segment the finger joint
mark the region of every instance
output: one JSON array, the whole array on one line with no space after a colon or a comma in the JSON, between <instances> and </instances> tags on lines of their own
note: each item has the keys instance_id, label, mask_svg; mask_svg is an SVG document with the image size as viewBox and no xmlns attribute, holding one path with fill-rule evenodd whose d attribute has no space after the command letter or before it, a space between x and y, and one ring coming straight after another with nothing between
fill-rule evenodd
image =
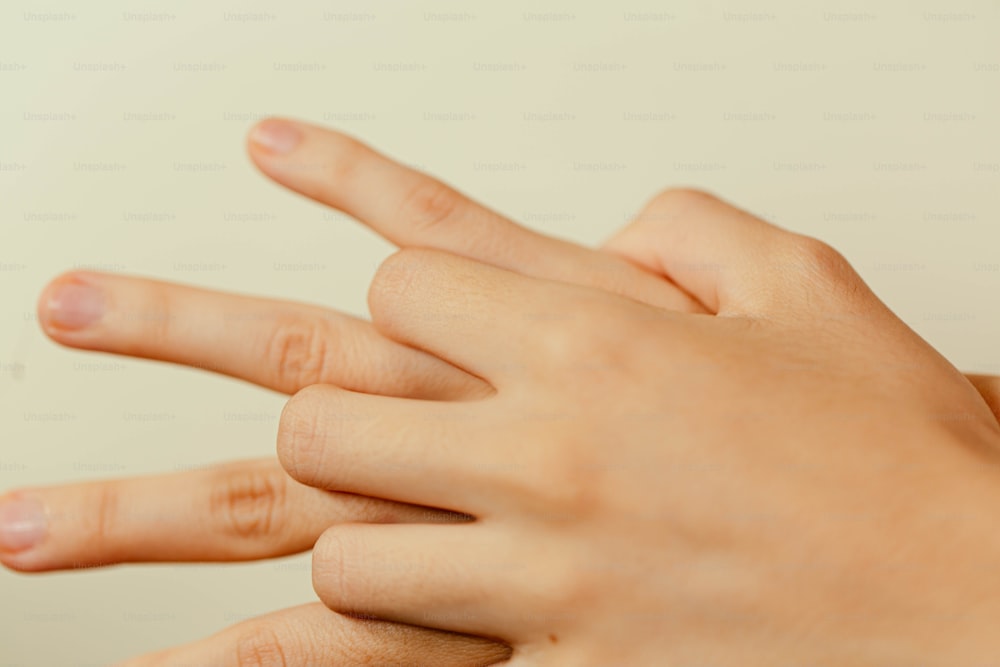
<instances>
[{"instance_id":1,"label":"finger joint","mask_svg":"<svg viewBox=\"0 0 1000 667\"><path fill-rule=\"evenodd\" d=\"M238 538L252 540L271 536L282 527L287 490L287 478L280 469L262 466L251 468L236 468L226 467L220 470L211 500L211 516L218 517L223 531Z\"/></svg>"},{"instance_id":2,"label":"finger joint","mask_svg":"<svg viewBox=\"0 0 1000 667\"><path fill-rule=\"evenodd\" d=\"M272 332L268 343L265 357L275 370L277 388L290 393L309 385L321 382L324 376L330 352L330 332L328 324L322 320L311 321L299 318L292 318L279 323Z\"/></svg>"},{"instance_id":3,"label":"finger joint","mask_svg":"<svg viewBox=\"0 0 1000 667\"><path fill-rule=\"evenodd\" d=\"M240 634L236 644L236 667L288 667L288 662L280 639L273 629L255 623Z\"/></svg>"}]
</instances>

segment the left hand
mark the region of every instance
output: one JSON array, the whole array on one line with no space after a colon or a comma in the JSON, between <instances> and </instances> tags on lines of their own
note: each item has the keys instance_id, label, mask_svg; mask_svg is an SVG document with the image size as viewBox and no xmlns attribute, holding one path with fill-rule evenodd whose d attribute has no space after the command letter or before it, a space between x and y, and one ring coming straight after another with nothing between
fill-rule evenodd
<instances>
[{"instance_id":1,"label":"left hand","mask_svg":"<svg viewBox=\"0 0 1000 667\"><path fill-rule=\"evenodd\" d=\"M965 378L887 309L839 254L817 241L786 232L706 197L687 213L661 222L664 272L719 316L676 313L591 288L536 279L433 250L404 250L382 265L369 294L373 321L386 336L444 359L493 384L497 394L478 401L445 403L367 395L320 384L296 394L282 413L278 455L291 476L309 485L469 513L475 522L449 525L338 525L326 531L314 550L314 585L322 600L338 611L504 639L513 646L516 665L701 664L970 665L1000 651L994 628L1000 615L1000 537L994 540L1000 505L1000 426Z\"/></svg>"},{"instance_id":2,"label":"left hand","mask_svg":"<svg viewBox=\"0 0 1000 667\"><path fill-rule=\"evenodd\" d=\"M437 358L385 338L369 322L322 306L218 292L136 277L78 271L56 278L40 297L38 318L48 336L65 346L166 361L243 379L262 387L289 394L318 382L361 392L431 400L471 400L493 392L485 382ZM279 557L308 550L326 527L343 521L384 522L449 521L455 517L428 509L346 494L328 493L292 482L272 457L161 475L16 490L0 496L0 519L27 512L47 518L47 528L22 534L0 528L0 563L27 572L149 561L232 561ZM529 275L594 286L664 307L691 312L705 312L700 303L660 275L635 265L624 247L620 253L603 252L536 233L471 200L440 181L394 161L347 135L302 123L269 118L252 130L249 152L259 169L282 185L354 217L397 245L439 248ZM274 136L297 135L295 149L276 153ZM660 208L657 199L648 209L651 215Z\"/></svg>"},{"instance_id":3,"label":"left hand","mask_svg":"<svg viewBox=\"0 0 1000 667\"><path fill-rule=\"evenodd\" d=\"M382 337L368 322L321 307L229 294L132 277L74 271L52 282L40 300L39 319L52 339L69 346L168 361L238 377L287 394L317 382L334 383L352 390L431 400L475 399L493 391L485 382L429 355ZM341 522L445 522L465 519L437 510L309 487L290 480L276 460L248 460L197 470L145 477L16 490L0 497L0 562L14 569L33 572L144 561L229 561L279 557L309 549L325 528ZM249 150L258 166L279 183L354 216L396 244L442 248L532 275L596 286L666 307L702 313L702 305L664 278L636 266L626 258L548 237L520 226L429 177L390 160L348 136L297 123L298 149L278 154L256 141ZM244 664L245 656L281 654L289 665L365 663L488 664L507 655L507 646L479 639L387 624L363 624L311 605L286 610L241 624L199 642L135 660L127 664ZM288 130L283 121L262 122L252 136ZM103 308L80 302L81 292L89 291Z\"/></svg>"}]
</instances>

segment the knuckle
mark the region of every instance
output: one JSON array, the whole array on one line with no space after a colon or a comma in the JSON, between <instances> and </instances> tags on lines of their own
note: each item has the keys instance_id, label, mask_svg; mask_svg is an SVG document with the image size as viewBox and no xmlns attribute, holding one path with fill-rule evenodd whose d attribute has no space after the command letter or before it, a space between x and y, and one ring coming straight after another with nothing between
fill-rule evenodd
<instances>
[{"instance_id":1,"label":"knuckle","mask_svg":"<svg viewBox=\"0 0 1000 667\"><path fill-rule=\"evenodd\" d=\"M705 205L716 200L715 196L705 191L691 188L667 188L656 194L647 208L655 210L662 216L666 216L670 219L683 215L693 208Z\"/></svg>"},{"instance_id":2,"label":"knuckle","mask_svg":"<svg viewBox=\"0 0 1000 667\"><path fill-rule=\"evenodd\" d=\"M610 247L634 245L646 246L648 234L666 228L676 228L678 232L683 232L683 226L678 227L677 223L682 222L696 209L708 206L719 201L714 195L701 190L686 188L669 188L660 191L649 200L635 218L606 244Z\"/></svg>"},{"instance_id":3,"label":"knuckle","mask_svg":"<svg viewBox=\"0 0 1000 667\"><path fill-rule=\"evenodd\" d=\"M543 357L549 364L564 369L575 367L580 365L583 359L587 358L593 350L594 346L587 333L576 327L568 326L566 322L553 323L549 322L536 330L537 340Z\"/></svg>"},{"instance_id":4,"label":"knuckle","mask_svg":"<svg viewBox=\"0 0 1000 667\"><path fill-rule=\"evenodd\" d=\"M783 258L787 270L793 273L804 274L811 283L831 284L854 283L857 276L847 259L838 251L828 244L815 238L794 234L791 239L788 249Z\"/></svg>"},{"instance_id":5,"label":"knuckle","mask_svg":"<svg viewBox=\"0 0 1000 667\"><path fill-rule=\"evenodd\" d=\"M314 546L312 560L312 579L314 590L318 596L328 608L339 613L350 613L360 611L354 607L354 596L349 586L351 578L347 576L346 557L349 547L346 526L334 526L323 533Z\"/></svg>"},{"instance_id":6,"label":"knuckle","mask_svg":"<svg viewBox=\"0 0 1000 667\"><path fill-rule=\"evenodd\" d=\"M258 539L271 536L285 525L287 490L287 478L282 471L271 466L235 467L226 466L218 471L210 501L210 516L216 517L222 531L232 536L243 539Z\"/></svg>"},{"instance_id":7,"label":"knuckle","mask_svg":"<svg viewBox=\"0 0 1000 667\"><path fill-rule=\"evenodd\" d=\"M169 286L147 281L142 292L141 309L127 309L120 313L120 317L140 331L142 339L149 341L154 345L167 345L173 342L174 334L173 324L174 296Z\"/></svg>"},{"instance_id":8,"label":"knuckle","mask_svg":"<svg viewBox=\"0 0 1000 667\"><path fill-rule=\"evenodd\" d=\"M117 486L112 483L102 483L97 486L95 490L94 506L95 508L92 538L96 544L106 547L111 544L114 530L119 518L120 496Z\"/></svg>"},{"instance_id":9,"label":"knuckle","mask_svg":"<svg viewBox=\"0 0 1000 667\"><path fill-rule=\"evenodd\" d=\"M118 486L113 483L101 483L96 488L94 502L95 512L91 539L101 553L108 553L114 542L113 538L114 532L120 518L120 495Z\"/></svg>"},{"instance_id":10,"label":"knuckle","mask_svg":"<svg viewBox=\"0 0 1000 667\"><path fill-rule=\"evenodd\" d=\"M276 374L276 383L282 390L295 391L309 385L318 383L322 381L331 351L331 338L328 324L321 319L309 320L295 317L280 321L272 331L267 342L265 358Z\"/></svg>"},{"instance_id":11,"label":"knuckle","mask_svg":"<svg viewBox=\"0 0 1000 667\"><path fill-rule=\"evenodd\" d=\"M399 218L418 233L425 233L442 226L454 220L458 212L462 198L459 194L447 185L428 177L422 177L403 199L400 205Z\"/></svg>"},{"instance_id":12,"label":"knuckle","mask_svg":"<svg viewBox=\"0 0 1000 667\"><path fill-rule=\"evenodd\" d=\"M277 440L277 450L279 459L286 472L294 478L307 484L315 480L322 464L326 434L320 406L335 408L334 399L336 393L321 385L313 385L300 390L287 401L280 416Z\"/></svg>"},{"instance_id":13,"label":"knuckle","mask_svg":"<svg viewBox=\"0 0 1000 667\"><path fill-rule=\"evenodd\" d=\"M546 570L546 575L540 587L540 597L547 601L554 614L561 610L570 609L591 608L599 604L602 596L601 585L606 585L606 577L594 577L594 570L612 571L622 566L617 562L608 563L588 561L578 567L567 567L563 564L552 564ZM571 561L573 556L568 556Z\"/></svg>"},{"instance_id":14,"label":"knuckle","mask_svg":"<svg viewBox=\"0 0 1000 667\"><path fill-rule=\"evenodd\" d=\"M564 446L551 448L537 463L536 470L537 479L531 485L540 491L535 500L549 513L548 520L557 523L579 520L589 516L599 506L598 500L602 483L596 467L588 466L585 462L586 458L573 443L566 442Z\"/></svg>"},{"instance_id":15,"label":"knuckle","mask_svg":"<svg viewBox=\"0 0 1000 667\"><path fill-rule=\"evenodd\" d=\"M589 372L614 369L625 361L620 343L615 344L613 339L617 332L621 313L601 303L592 303L585 307L579 307L575 312L562 316L554 315L536 328L537 344L547 365L566 371Z\"/></svg>"},{"instance_id":16,"label":"knuckle","mask_svg":"<svg viewBox=\"0 0 1000 667\"><path fill-rule=\"evenodd\" d=\"M263 623L253 622L240 629L235 644L235 667L289 667L281 638L274 629Z\"/></svg>"},{"instance_id":17,"label":"knuckle","mask_svg":"<svg viewBox=\"0 0 1000 667\"><path fill-rule=\"evenodd\" d=\"M407 300L415 281L419 275L428 270L431 264L431 257L429 251L417 249L403 249L389 256L378 268L369 289L369 304L373 319L377 322L393 322L393 316Z\"/></svg>"},{"instance_id":18,"label":"knuckle","mask_svg":"<svg viewBox=\"0 0 1000 667\"><path fill-rule=\"evenodd\" d=\"M332 157L324 166L325 175L331 187L335 188L339 191L347 185L371 151L365 144L349 136L335 132L330 132L327 139L332 143L328 154Z\"/></svg>"}]
</instances>

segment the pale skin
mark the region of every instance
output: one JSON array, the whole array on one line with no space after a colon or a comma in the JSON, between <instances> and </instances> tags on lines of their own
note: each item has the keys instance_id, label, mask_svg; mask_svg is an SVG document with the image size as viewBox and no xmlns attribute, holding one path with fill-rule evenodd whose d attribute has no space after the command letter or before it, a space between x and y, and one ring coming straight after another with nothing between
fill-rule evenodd
<instances>
[{"instance_id":1,"label":"pale skin","mask_svg":"<svg viewBox=\"0 0 1000 667\"><path fill-rule=\"evenodd\" d=\"M392 338L450 361L490 382L497 393L478 401L442 403L373 396L317 384L295 395L282 414L277 451L286 470L301 483L462 511L477 520L455 525L339 525L326 530L313 551L313 581L320 598L335 610L505 639L513 648L512 665L582 665L973 665L998 652L1000 538L994 530L1000 512L1000 426L975 390L958 371L892 314L834 250L708 200L664 225L677 258L719 258L713 274L678 262L672 274L717 316L678 313L591 288L533 278L433 250L404 250L385 263L373 282L369 301L375 326Z\"/></svg>"},{"instance_id":2,"label":"pale skin","mask_svg":"<svg viewBox=\"0 0 1000 667\"><path fill-rule=\"evenodd\" d=\"M718 605L754 603L760 626L746 626L746 651L780 647L767 632L790 634L800 610L760 591L761 569L724 563L712 570L740 583L735 600L706 573L703 588L650 566L642 597L624 596L637 572L615 564L628 544L630 558L652 562L665 547L670 568L683 571L717 558L712 540L732 542L736 561L750 550L789 565L826 537L891 545L928 538L916 526L890 524L897 533L873 530L878 520L829 531L792 545L765 538L791 531L783 502L810 503L816 522L841 510L835 490L850 482L862 488L849 502L927 508L929 494L939 512L968 512L985 504L990 456L963 446L993 447L997 381L976 375L974 388L893 317L830 249L768 225L705 195L681 191L658 196L602 253L537 235L336 133L299 125L300 143L287 154L251 142L253 160L277 182L355 216L399 245L442 249L398 256L381 270L371 297L377 327L321 308L241 297L123 277L76 273L54 282L97 284L105 297L105 314L90 326L71 330L50 309L53 285L39 304L46 332L62 344L206 367L296 396L283 415L278 449L291 474L307 484L401 501L333 493L288 480L276 462L249 461L210 471L14 492L43 504L51 522L43 541L31 548L0 551L5 565L37 572L90 563L267 558L306 550L327 527L315 556L315 588L331 608L503 639L526 664L575 664L621 647L606 638L632 628L638 665L648 656L725 659L694 640L657 647L648 624L622 621L615 609L657 609L658 592L670 591L670 631L692 639L721 630L696 617L710 594ZM343 617L313 605L283 612L133 664L252 664L252 656L280 651L288 665L368 659L483 665L505 658L507 648L467 637ZM772 389L769 401L801 401L807 424L762 417L776 442L747 441L747 421L738 426L746 450L727 445L726 414L766 415L758 387L745 386L751 376ZM818 444L784 462L783 439L818 440L838 432L857 443L820 482L787 469L816 471L828 463ZM848 555L832 553L829 567L793 583L819 608L831 609L829 577L869 573ZM872 424L842 417L885 409L933 442L901 448L888 437L868 444ZM980 561L956 548L939 556L985 568L994 553L952 524L941 527ZM928 372L901 382L898 371L874 375L852 365L893 355ZM909 464L918 450L961 478L958 491ZM923 576L959 592L965 583L929 558ZM869 601L899 615L913 608L887 605L901 577L890 577ZM655 464L680 484L643 486L635 471ZM168 312L174 325L153 331L126 312ZM846 344L864 325L886 341L857 351ZM875 485L864 472L876 463L879 471L900 470L896 486ZM695 386L718 395L693 402L678 421L673 414ZM563 618L584 599L607 600L593 615ZM608 430L630 434L625 449L616 440L613 461L604 460ZM840 421L808 405L807 397L838 402ZM165 517L154 527L130 519L125 507ZM593 560L554 576L552 566L574 562L573 553L590 553ZM515 466L509 434L482 425L518 423ZM659 531L645 513L698 531ZM476 517L476 522L450 526L461 518L415 505L442 507ZM841 641L853 628L821 623L830 641ZM960 420L919 420L919 415L932 411L970 415ZM330 471L313 460L324 454L353 464ZM677 428L671 461L655 445ZM684 443L707 428L710 436L696 449ZM914 628L927 643L950 636ZM860 637L844 660L865 657ZM797 349L797 335L828 345ZM757 459L783 462L781 477ZM815 368L809 383L789 369ZM470 283L478 287L472 294L445 289ZM754 520L736 521L729 501ZM418 526L374 526L370 523L422 523ZM330 572L349 573L335 587ZM274 318L239 318L264 311ZM606 408L605 423L589 419Z\"/></svg>"}]
</instances>

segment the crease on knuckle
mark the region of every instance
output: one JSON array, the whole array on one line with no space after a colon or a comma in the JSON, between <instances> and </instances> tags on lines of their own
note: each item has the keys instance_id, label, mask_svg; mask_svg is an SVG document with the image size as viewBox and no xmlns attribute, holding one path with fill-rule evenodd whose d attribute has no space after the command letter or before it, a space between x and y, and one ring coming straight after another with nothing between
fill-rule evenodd
<instances>
[{"instance_id":1,"label":"crease on knuckle","mask_svg":"<svg viewBox=\"0 0 1000 667\"><path fill-rule=\"evenodd\" d=\"M104 483L99 485L96 491L96 509L94 521L92 539L100 552L104 553L108 557L114 557L108 553L113 544L112 536L120 516L120 496L116 485L112 483Z\"/></svg>"},{"instance_id":2,"label":"crease on knuckle","mask_svg":"<svg viewBox=\"0 0 1000 667\"><path fill-rule=\"evenodd\" d=\"M262 623L254 622L246 626L240 630L235 644L236 658L236 667L290 667L281 639L274 629Z\"/></svg>"},{"instance_id":3,"label":"crease on knuckle","mask_svg":"<svg viewBox=\"0 0 1000 667\"><path fill-rule=\"evenodd\" d=\"M172 298L168 288L151 282L142 292L141 309L128 308L126 304L115 304L115 308L120 309L119 317L126 322L128 331L138 326L136 334L124 352L135 352L152 347L168 345L175 342L173 329Z\"/></svg>"},{"instance_id":4,"label":"crease on knuckle","mask_svg":"<svg viewBox=\"0 0 1000 667\"><path fill-rule=\"evenodd\" d=\"M283 516L286 508L287 490L287 477L276 469L257 467L236 469L230 468L221 469L211 497L210 515L218 518L222 528L226 533L242 539L253 540L270 536L284 525Z\"/></svg>"},{"instance_id":5,"label":"crease on knuckle","mask_svg":"<svg viewBox=\"0 0 1000 667\"><path fill-rule=\"evenodd\" d=\"M461 196L447 185L430 178L421 178L419 183L404 197L400 206L399 218L417 233L426 233L455 220L460 207Z\"/></svg>"},{"instance_id":6,"label":"crease on knuckle","mask_svg":"<svg viewBox=\"0 0 1000 667\"><path fill-rule=\"evenodd\" d=\"M318 383L323 380L331 351L331 335L329 324L322 320L309 320L297 318L291 318L277 324L271 333L266 348L265 357L276 374L276 382L280 389L293 392L306 386Z\"/></svg>"},{"instance_id":7,"label":"crease on knuckle","mask_svg":"<svg viewBox=\"0 0 1000 667\"><path fill-rule=\"evenodd\" d=\"M326 189L331 195L339 195L348 187L359 168L370 154L371 149L359 141L349 136L338 133L332 133L329 140L334 143L328 153L332 157L325 163ZM332 196L333 201L340 201L342 197Z\"/></svg>"}]
</instances>

